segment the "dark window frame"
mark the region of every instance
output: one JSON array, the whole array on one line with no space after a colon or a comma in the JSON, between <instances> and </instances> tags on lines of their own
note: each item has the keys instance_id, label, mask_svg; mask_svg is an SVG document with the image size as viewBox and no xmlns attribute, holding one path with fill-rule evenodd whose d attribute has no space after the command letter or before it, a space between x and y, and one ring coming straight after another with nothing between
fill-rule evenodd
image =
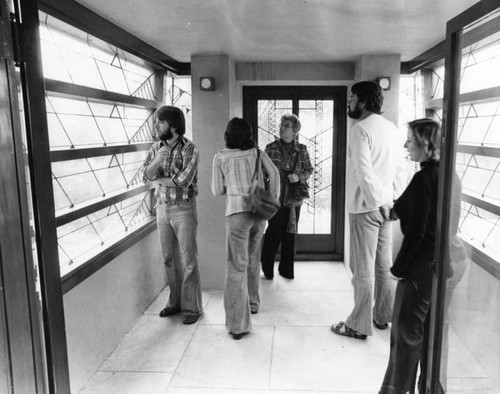
<instances>
[{"instance_id":1,"label":"dark window frame","mask_svg":"<svg viewBox=\"0 0 500 394\"><path fill-rule=\"evenodd\" d=\"M152 112L162 104L164 79L167 72L172 72L178 75L190 75L190 64L178 62L88 9L75 2L68 2L56 0L42 0L37 3L39 10L140 58L150 64L155 74L156 83L155 100L151 100L50 79L43 79L45 91L54 96L85 100L110 104L124 104L148 109ZM155 229L155 220L152 218L113 244L60 278L63 295L111 261L118 255L146 236ZM152 207L153 199L151 191L154 187L153 182L108 195L104 198L81 205L77 208L58 212L55 218L55 227L60 226L108 206L149 190ZM50 163L69 160L138 151L148 151L153 142L138 143L86 148L55 149L49 153ZM47 198L53 199L52 190ZM57 251L57 243L53 248Z\"/></svg>"},{"instance_id":2,"label":"dark window frame","mask_svg":"<svg viewBox=\"0 0 500 394\"><path fill-rule=\"evenodd\" d=\"M410 74L419 71L424 72L424 86L431 86L431 68L444 64L446 44L446 40L444 40L432 48L409 61L401 63L401 74ZM497 101L500 96L500 87L492 87L457 95L458 103L462 104ZM483 252L472 245L468 244L471 255L471 261L489 273L496 278L500 280L500 264L495 260ZM497 30L496 27L500 21L500 16L487 22L478 28L464 34L460 36L462 46L466 47L472 43L487 37L493 32ZM457 152L480 154L490 157L499 157L500 153L500 148L470 146L466 145L456 145ZM498 206L491 204L464 194L464 200L474 205L477 203L479 208L498 215ZM426 95L425 109L430 117L434 110L444 109L445 103L443 98L439 98L435 99ZM465 18L466 11L452 20L455 25L461 23ZM478 15L482 11L470 11Z\"/></svg>"}]
</instances>

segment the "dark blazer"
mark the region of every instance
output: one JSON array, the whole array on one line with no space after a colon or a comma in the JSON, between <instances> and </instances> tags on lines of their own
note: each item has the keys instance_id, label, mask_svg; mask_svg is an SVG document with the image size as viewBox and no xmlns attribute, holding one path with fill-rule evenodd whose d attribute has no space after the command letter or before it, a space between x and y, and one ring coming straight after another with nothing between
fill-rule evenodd
<instances>
[{"instance_id":1,"label":"dark blazer","mask_svg":"<svg viewBox=\"0 0 500 394\"><path fill-rule=\"evenodd\" d=\"M435 241L436 231L437 207L439 162L428 161L421 163L421 170L414 175L409 185L395 203L393 208L400 220L402 232L404 236L401 248L391 269L392 274L399 278L407 277L415 268L429 268L434 258ZM419 265L424 263L427 267L414 267L417 260Z\"/></svg>"}]
</instances>

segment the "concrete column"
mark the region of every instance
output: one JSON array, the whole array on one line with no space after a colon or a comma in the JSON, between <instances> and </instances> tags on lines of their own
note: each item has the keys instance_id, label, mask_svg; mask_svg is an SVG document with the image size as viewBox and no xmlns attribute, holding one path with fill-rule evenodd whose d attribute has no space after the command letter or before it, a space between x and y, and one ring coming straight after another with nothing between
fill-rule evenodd
<instances>
[{"instance_id":1,"label":"concrete column","mask_svg":"<svg viewBox=\"0 0 500 394\"><path fill-rule=\"evenodd\" d=\"M220 55L192 55L191 60L192 86L192 119L193 141L200 150L200 161L198 175L199 194L197 199L198 219L198 247L199 261L202 285L203 289L224 289L226 262L225 229L225 197L214 197L211 192L211 171L213 156L219 151L225 147L224 134L227 123L233 116L241 116L241 102L235 80L235 64L225 53ZM215 91L200 91L200 77L213 77L215 81Z\"/></svg>"},{"instance_id":2,"label":"concrete column","mask_svg":"<svg viewBox=\"0 0 500 394\"><path fill-rule=\"evenodd\" d=\"M396 126L398 125L399 103L399 89L400 67L401 60L399 55L364 55L357 59L355 66L355 82L366 80L374 80L378 77L385 76L391 77L391 89L387 91L383 91L384 95L383 116L387 119L393 122Z\"/></svg>"}]
</instances>

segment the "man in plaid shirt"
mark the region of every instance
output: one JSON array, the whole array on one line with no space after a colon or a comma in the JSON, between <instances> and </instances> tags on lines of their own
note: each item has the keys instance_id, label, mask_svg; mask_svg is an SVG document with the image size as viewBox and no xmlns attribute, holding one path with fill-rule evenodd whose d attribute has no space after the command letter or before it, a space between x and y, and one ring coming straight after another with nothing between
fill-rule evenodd
<instances>
[{"instance_id":1,"label":"man in plaid shirt","mask_svg":"<svg viewBox=\"0 0 500 394\"><path fill-rule=\"evenodd\" d=\"M145 183L155 180L156 184L155 196L157 200L156 211L159 236L170 289L170 295L166 306L160 313L160 318L179 313L183 315L183 324L194 324L203 314L200 277L199 272L197 250L197 214L196 210L197 176L199 157L198 148L190 141L184 137L185 129L185 116L179 108L171 106L162 106L155 113L155 130L159 141L155 142L150 149L142 167L143 179Z\"/></svg>"}]
</instances>

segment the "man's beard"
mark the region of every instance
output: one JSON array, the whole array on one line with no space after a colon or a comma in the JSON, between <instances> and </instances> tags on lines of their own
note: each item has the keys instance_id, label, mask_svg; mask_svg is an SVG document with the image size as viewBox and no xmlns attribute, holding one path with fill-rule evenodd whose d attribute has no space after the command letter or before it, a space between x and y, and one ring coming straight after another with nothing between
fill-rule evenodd
<instances>
[{"instance_id":1,"label":"man's beard","mask_svg":"<svg viewBox=\"0 0 500 394\"><path fill-rule=\"evenodd\" d=\"M358 104L357 102L355 108L352 112L350 108L348 110L348 116L352 119L359 119L361 116L362 112Z\"/></svg>"},{"instance_id":2,"label":"man's beard","mask_svg":"<svg viewBox=\"0 0 500 394\"><path fill-rule=\"evenodd\" d=\"M159 139L163 141L169 140L173 138L172 128L169 126L167 130L164 131L159 134Z\"/></svg>"}]
</instances>

